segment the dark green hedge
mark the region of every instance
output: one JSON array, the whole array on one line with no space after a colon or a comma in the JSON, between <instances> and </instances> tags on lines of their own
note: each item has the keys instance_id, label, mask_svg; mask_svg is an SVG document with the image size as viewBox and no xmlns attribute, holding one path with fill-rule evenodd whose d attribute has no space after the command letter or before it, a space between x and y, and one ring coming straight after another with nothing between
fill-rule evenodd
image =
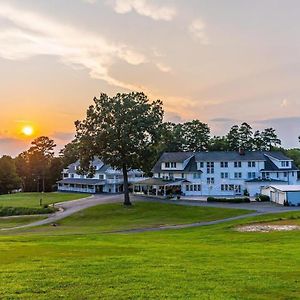
<instances>
[{"instance_id":1,"label":"dark green hedge","mask_svg":"<svg viewBox=\"0 0 300 300\"><path fill-rule=\"evenodd\" d=\"M266 202L270 201L270 197L267 195L260 194L260 196L259 194L256 198L256 201Z\"/></svg>"},{"instance_id":2,"label":"dark green hedge","mask_svg":"<svg viewBox=\"0 0 300 300\"><path fill-rule=\"evenodd\" d=\"M30 215L43 214L47 214L52 213L56 211L56 209L51 207L37 208L16 207L15 207L0 207L0 216L6 216L25 215Z\"/></svg>"},{"instance_id":3,"label":"dark green hedge","mask_svg":"<svg viewBox=\"0 0 300 300\"><path fill-rule=\"evenodd\" d=\"M217 202L234 203L248 203L250 202L250 198L246 197L238 198L222 198L208 197L207 200L207 202Z\"/></svg>"}]
</instances>

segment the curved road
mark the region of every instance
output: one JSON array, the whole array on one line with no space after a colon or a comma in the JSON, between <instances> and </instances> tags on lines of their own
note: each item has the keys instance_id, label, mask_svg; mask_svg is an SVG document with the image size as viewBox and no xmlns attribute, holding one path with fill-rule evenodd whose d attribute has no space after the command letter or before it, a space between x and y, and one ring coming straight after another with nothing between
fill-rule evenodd
<instances>
[{"instance_id":1,"label":"curved road","mask_svg":"<svg viewBox=\"0 0 300 300\"><path fill-rule=\"evenodd\" d=\"M55 213L48 215L48 218L41 220L28 224L15 227L11 228L4 228L0 230L4 231L18 229L37 226L54 223L75 213L85 209L91 207L102 204L113 203L122 203L122 198L120 198L120 195L106 195L94 195L89 197L76 200L68 201L66 202L56 203L55 206L60 209L60 210Z\"/></svg>"},{"instance_id":2,"label":"curved road","mask_svg":"<svg viewBox=\"0 0 300 300\"><path fill-rule=\"evenodd\" d=\"M228 218L211 221L190 223L191 224L185 224L173 225L149 228L142 228L117 231L113 231L116 233L142 232L151 231L157 231L169 229L178 229L203 226L213 225L239 219L243 219L249 217L272 213L278 213L294 211L299 211L300 207L284 207L271 202L257 203L257 202L237 204L221 203L208 203L204 201L178 200L173 201L167 200L163 200L154 198L138 197L132 196L133 201L153 202L164 203L171 203L179 205L223 208L240 209L250 210L249 214L246 214ZM119 194L114 195L110 194L102 194L100 195L94 195L86 198L54 204L61 209L54 214L48 215L48 218L28 224L10 228L3 228L2 231L25 228L49 224L54 223L75 213L90 207L102 204L113 203L123 203L123 196Z\"/></svg>"}]
</instances>

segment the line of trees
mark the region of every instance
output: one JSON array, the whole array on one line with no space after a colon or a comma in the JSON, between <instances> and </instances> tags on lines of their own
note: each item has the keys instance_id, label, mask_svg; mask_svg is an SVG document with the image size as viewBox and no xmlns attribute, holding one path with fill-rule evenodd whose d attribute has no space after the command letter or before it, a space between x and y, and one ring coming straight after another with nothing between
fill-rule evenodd
<instances>
[{"instance_id":1,"label":"line of trees","mask_svg":"<svg viewBox=\"0 0 300 300\"><path fill-rule=\"evenodd\" d=\"M179 151L236 151L241 148L247 151L259 151L280 150L284 152L295 161L300 168L300 149L293 149L287 150L280 148L281 142L273 128L267 128L262 131L254 131L250 125L246 123L232 126L224 136L212 136L208 124L195 120L182 123L163 122L163 105L160 99L152 102L142 93L130 93L128 94L117 94L113 98L101 93L100 98L94 98L94 104L88 108L85 120L75 122L76 130L76 138L62 149L59 156L54 156L55 142L50 138L43 136L35 139L28 150L21 153L14 159L8 156L0 157L0 193L8 193L19 188L26 192L35 191L53 191L57 182L61 176L62 169L80 158L81 166L79 172L91 175L94 171L89 165L94 156L98 156L106 163L123 171L124 178L125 204L130 204L127 180L127 171L132 168L140 168L149 174L152 167L162 153L166 151L170 152Z\"/></svg>"},{"instance_id":2,"label":"line of trees","mask_svg":"<svg viewBox=\"0 0 300 300\"><path fill-rule=\"evenodd\" d=\"M232 126L228 133L223 136L210 136L210 129L208 125L198 120L194 120L184 123L179 123L177 124L169 122L162 124L162 129L160 147L161 145L163 151L236 151L241 148L248 151L270 151L277 148L281 145L281 141L277 135L275 129L271 128L267 128L262 131L258 130L254 132L251 126L245 122L240 125L236 125Z\"/></svg>"}]
</instances>

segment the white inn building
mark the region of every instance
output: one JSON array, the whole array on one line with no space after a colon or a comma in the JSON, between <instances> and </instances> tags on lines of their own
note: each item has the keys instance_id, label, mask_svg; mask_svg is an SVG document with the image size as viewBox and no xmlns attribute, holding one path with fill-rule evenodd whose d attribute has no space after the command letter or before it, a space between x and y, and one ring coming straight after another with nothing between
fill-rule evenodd
<instances>
[{"instance_id":1,"label":"white inn building","mask_svg":"<svg viewBox=\"0 0 300 300\"><path fill-rule=\"evenodd\" d=\"M123 191L123 176L121 171L113 168L108 165L104 164L99 158L95 158L91 165L96 169L93 177L89 177L86 175L79 175L78 172L80 165L78 161L68 166L68 168L64 169L62 173L63 180L58 181L58 190L68 192L96 193L117 193ZM128 173L128 180L130 184L143 180L143 172L139 170L130 170Z\"/></svg>"},{"instance_id":2,"label":"white inn building","mask_svg":"<svg viewBox=\"0 0 300 300\"><path fill-rule=\"evenodd\" d=\"M215 152L176 152L164 153L157 162L152 171L154 175L151 180L144 180L144 184L147 185L147 190L155 189L153 195L166 195L166 192L172 188L174 192L179 192L184 195L199 196L230 196L243 195L246 190L252 197L260 193L262 188L271 184L283 184L296 185L299 171L292 160L284 155L280 152L260 152L256 151L246 152L242 151L238 152L231 151L227 152ZM138 186L141 192L142 181ZM143 187L144 192L146 187Z\"/></svg>"}]
</instances>

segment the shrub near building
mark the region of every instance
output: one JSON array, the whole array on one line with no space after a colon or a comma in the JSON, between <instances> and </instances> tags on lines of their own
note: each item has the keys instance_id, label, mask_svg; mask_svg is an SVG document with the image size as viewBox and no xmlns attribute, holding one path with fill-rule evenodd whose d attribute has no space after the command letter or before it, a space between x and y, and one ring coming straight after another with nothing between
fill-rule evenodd
<instances>
[{"instance_id":1,"label":"shrub near building","mask_svg":"<svg viewBox=\"0 0 300 300\"><path fill-rule=\"evenodd\" d=\"M238 198L222 198L208 197L207 200L207 202L216 202L233 203L250 203L250 198L246 197Z\"/></svg>"}]
</instances>

